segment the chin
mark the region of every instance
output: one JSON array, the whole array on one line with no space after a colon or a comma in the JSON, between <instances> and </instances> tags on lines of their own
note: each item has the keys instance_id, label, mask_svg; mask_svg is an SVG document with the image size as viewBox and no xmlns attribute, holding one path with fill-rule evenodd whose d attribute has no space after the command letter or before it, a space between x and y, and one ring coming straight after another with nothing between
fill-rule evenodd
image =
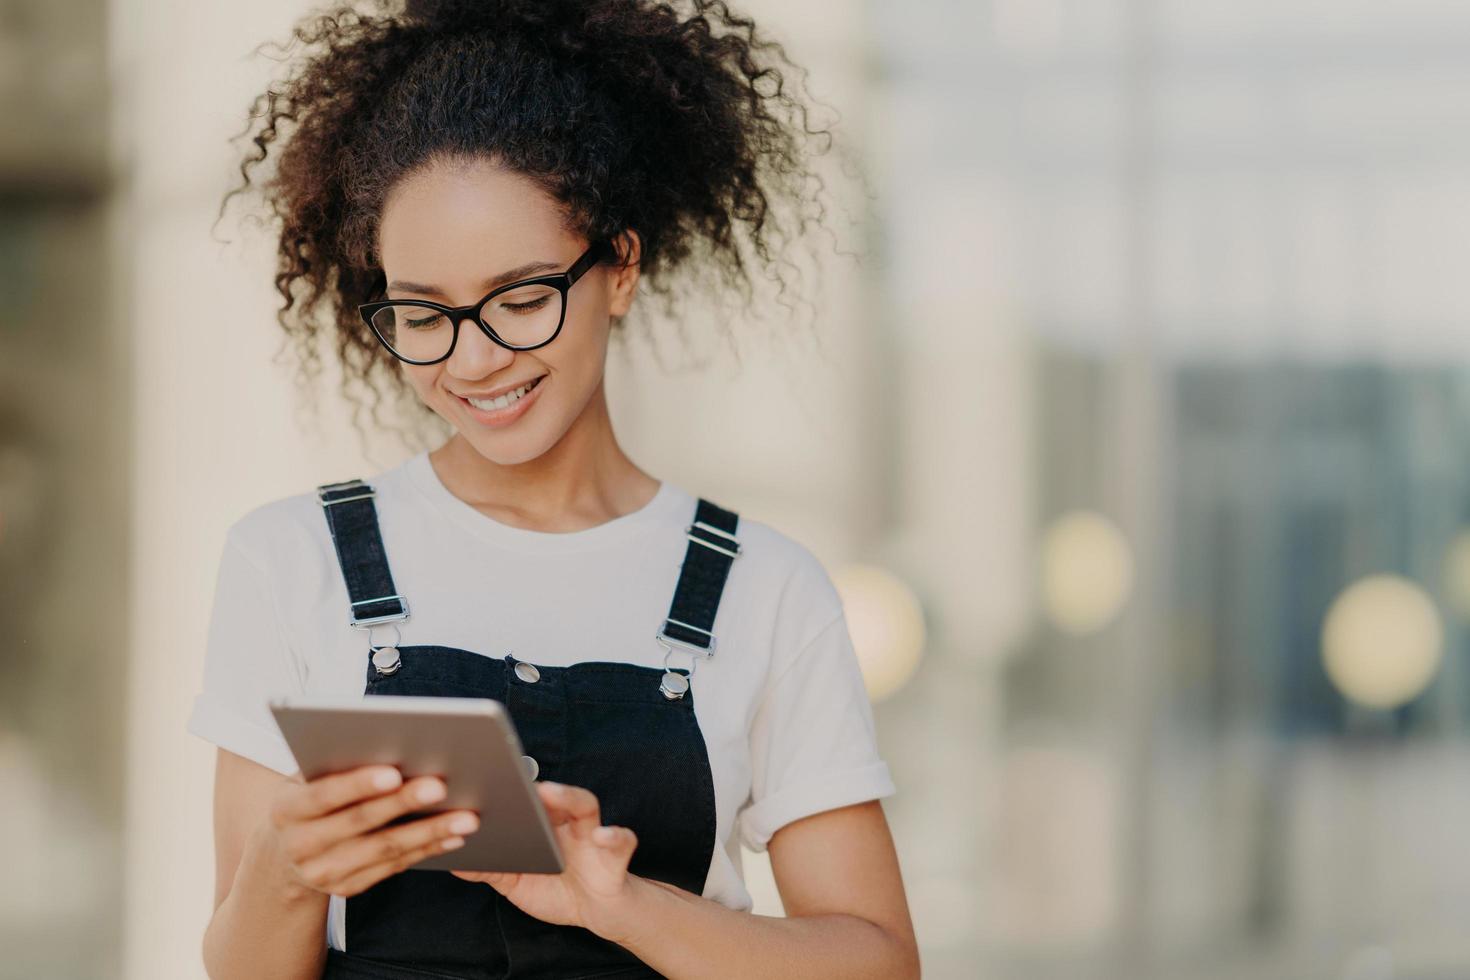
<instances>
[{"instance_id":1,"label":"chin","mask_svg":"<svg viewBox=\"0 0 1470 980\"><path fill-rule=\"evenodd\" d=\"M526 438L520 434L498 438L487 438L485 433L459 429L459 434L485 459L502 466L513 466L533 460L543 455L551 446L544 445L540 439Z\"/></svg>"}]
</instances>

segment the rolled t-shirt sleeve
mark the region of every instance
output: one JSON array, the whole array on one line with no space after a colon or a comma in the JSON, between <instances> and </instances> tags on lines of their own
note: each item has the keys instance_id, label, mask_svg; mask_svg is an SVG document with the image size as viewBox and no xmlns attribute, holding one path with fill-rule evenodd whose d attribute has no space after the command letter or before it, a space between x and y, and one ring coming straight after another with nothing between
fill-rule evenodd
<instances>
[{"instance_id":1,"label":"rolled t-shirt sleeve","mask_svg":"<svg viewBox=\"0 0 1470 980\"><path fill-rule=\"evenodd\" d=\"M294 757L276 725L267 703L271 698L302 693L304 685L298 663L287 640L266 571L240 546L238 525L227 534L216 577L216 588L207 635L201 691L196 695L186 730L220 747L288 776L298 770Z\"/></svg>"},{"instance_id":2,"label":"rolled t-shirt sleeve","mask_svg":"<svg viewBox=\"0 0 1470 980\"><path fill-rule=\"evenodd\" d=\"M817 632L771 680L753 718L750 740L752 775L751 800L739 819L742 844L755 851L764 851L771 836L787 823L820 812L891 795L896 791L887 764L879 757L872 711L845 618L840 613Z\"/></svg>"}]
</instances>

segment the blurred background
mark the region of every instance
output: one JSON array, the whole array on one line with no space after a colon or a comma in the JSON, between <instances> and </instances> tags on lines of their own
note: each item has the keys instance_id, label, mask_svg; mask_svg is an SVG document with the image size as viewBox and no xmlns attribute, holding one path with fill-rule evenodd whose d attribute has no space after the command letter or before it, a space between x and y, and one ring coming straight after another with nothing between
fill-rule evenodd
<instances>
[{"instance_id":1,"label":"blurred background","mask_svg":"<svg viewBox=\"0 0 1470 980\"><path fill-rule=\"evenodd\" d=\"M1470 976L1470 466L1470 275L1470 5L1449 0L761 0L743 5L811 71L811 91L840 112L845 154L825 163L861 260L824 252L814 330L756 332L739 359L717 350L686 366L671 330L613 348L608 382L619 439L641 466L780 528L818 553L841 588L899 794L888 802L928 978L1281 978L1445 980ZM170 0L2 0L0 31L0 649L0 977L203 977L197 950L211 908L210 746L186 734L224 528L258 503L396 463L409 451L388 435L361 445L328 381L311 413L277 354L269 230L236 214L213 229L221 195L234 185L247 104L281 68L280 55L250 53L313 8L296 0L201 4ZM758 912L780 912L768 865L746 856Z\"/></svg>"}]
</instances>

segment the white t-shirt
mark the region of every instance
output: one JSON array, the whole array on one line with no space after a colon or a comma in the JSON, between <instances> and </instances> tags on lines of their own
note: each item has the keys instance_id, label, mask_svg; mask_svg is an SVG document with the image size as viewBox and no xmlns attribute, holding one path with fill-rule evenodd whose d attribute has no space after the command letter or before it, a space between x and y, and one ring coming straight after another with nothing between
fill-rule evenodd
<instances>
[{"instance_id":1,"label":"white t-shirt","mask_svg":"<svg viewBox=\"0 0 1470 980\"><path fill-rule=\"evenodd\" d=\"M734 909L753 905L742 878L739 844L761 852L776 829L803 816L895 793L888 767L877 751L872 714L838 594L823 566L805 547L767 525L741 515L736 533L743 550L731 567L715 620L716 656L699 660L691 680L696 715L710 758L715 792L717 839L702 895ZM653 638L669 611L696 505L695 496L667 480L643 508L588 529L566 533L533 531L497 522L449 492L422 452L370 478L394 587L407 600L411 618L398 623L402 645L437 644L554 667L598 659L662 667L665 651ZM257 506L229 527L218 572L201 687L186 726L190 733L286 775L298 770L267 706L270 697L295 694L362 695L368 655L368 632L348 626L349 600L324 515L313 490ZM344 949L343 899L333 896L328 918L328 942ZM392 628L377 627L374 643L394 642ZM680 652L670 663L684 669L690 660Z\"/></svg>"}]
</instances>

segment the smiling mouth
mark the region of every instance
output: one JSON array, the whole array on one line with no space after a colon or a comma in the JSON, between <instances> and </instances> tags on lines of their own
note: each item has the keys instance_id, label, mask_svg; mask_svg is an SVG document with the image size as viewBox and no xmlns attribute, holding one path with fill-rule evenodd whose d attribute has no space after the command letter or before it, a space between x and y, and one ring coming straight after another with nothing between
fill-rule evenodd
<instances>
[{"instance_id":1,"label":"smiling mouth","mask_svg":"<svg viewBox=\"0 0 1470 980\"><path fill-rule=\"evenodd\" d=\"M525 397L545 379L546 375L542 375L530 382L504 395L491 399L474 399L461 396L463 401L480 410L490 412L501 410L512 406Z\"/></svg>"}]
</instances>

